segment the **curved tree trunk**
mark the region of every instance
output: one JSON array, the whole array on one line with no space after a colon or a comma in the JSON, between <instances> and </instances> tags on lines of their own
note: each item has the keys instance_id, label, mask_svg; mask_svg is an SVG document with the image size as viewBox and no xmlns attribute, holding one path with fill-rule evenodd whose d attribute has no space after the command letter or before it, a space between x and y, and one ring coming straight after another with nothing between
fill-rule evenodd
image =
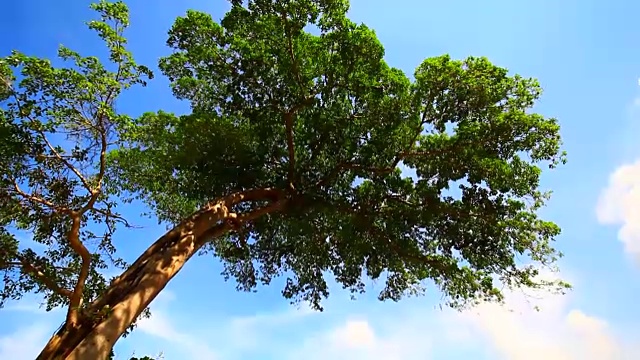
<instances>
[{"instance_id":1,"label":"curved tree trunk","mask_svg":"<svg viewBox=\"0 0 640 360\"><path fill-rule=\"evenodd\" d=\"M64 323L61 328L50 340L36 360L106 360L116 342L127 329L195 253L211 239L221 235L246 221L254 219L262 215L279 210L284 203L279 191L271 189L259 189L230 195L212 203L187 219L159 239L144 252L124 273L114 280L104 294L83 309L81 321L72 329ZM247 214L236 214L228 211L234 204L254 200L273 200L271 204Z\"/></svg>"}]
</instances>

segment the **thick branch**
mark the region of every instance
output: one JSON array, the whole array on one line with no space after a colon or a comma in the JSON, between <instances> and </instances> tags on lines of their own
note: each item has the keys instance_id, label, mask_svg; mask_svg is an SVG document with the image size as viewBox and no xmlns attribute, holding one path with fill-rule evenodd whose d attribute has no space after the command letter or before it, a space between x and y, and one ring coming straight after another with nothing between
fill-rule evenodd
<instances>
[{"instance_id":1,"label":"thick branch","mask_svg":"<svg viewBox=\"0 0 640 360\"><path fill-rule=\"evenodd\" d=\"M287 39L287 49L291 64L293 74L303 96L305 97L305 101L288 111L284 116L286 130L288 154L289 158L288 181L290 190L294 190L295 162L295 155L293 129L293 122L295 114L300 108L309 104L312 98L307 96L308 91L305 88L301 76L297 61L295 57L293 46L293 42L291 30L286 13L282 12L281 16L285 30L285 35Z\"/></svg>"},{"instance_id":2,"label":"thick branch","mask_svg":"<svg viewBox=\"0 0 640 360\"><path fill-rule=\"evenodd\" d=\"M237 204L244 201L253 201L268 200L274 202L279 202L284 201L286 197L286 193L280 189L272 188L260 188L234 193L217 200L211 202L166 233L149 247L122 274L112 281L112 284L105 294L91 304L90 307L94 309L99 309L106 304L105 299L109 299L119 287L121 283L126 282L142 268L151 257L163 248L169 243L180 237L181 234L187 231L199 232L209 234L201 239L212 239L211 232L213 228L220 230L219 226L223 225L228 226L227 222L220 222L220 220L228 216L228 209ZM240 220L245 221L253 220L253 217L248 217ZM208 219L208 221L200 221L203 217ZM220 213L225 211L226 209L227 213Z\"/></svg>"},{"instance_id":3,"label":"thick branch","mask_svg":"<svg viewBox=\"0 0 640 360\"><path fill-rule=\"evenodd\" d=\"M261 217L267 214L279 211L286 205L286 200L282 199L247 213L243 213L239 214L235 213L231 213L224 219L231 221L226 221L205 231L202 236L197 239L196 246L201 247L207 242L231 230L237 230L245 224Z\"/></svg>"},{"instance_id":4,"label":"thick branch","mask_svg":"<svg viewBox=\"0 0 640 360\"><path fill-rule=\"evenodd\" d=\"M265 206L246 213L239 213L241 214L234 213L230 213L227 218L235 221L240 225L254 220L264 215L278 211L282 209L286 203L286 199L280 199L269 204Z\"/></svg>"},{"instance_id":5,"label":"thick branch","mask_svg":"<svg viewBox=\"0 0 640 360\"><path fill-rule=\"evenodd\" d=\"M190 258L213 236L218 236L232 229L231 225L223 220L229 216L228 209L241 201L271 201L279 203L285 199L286 192L274 189L255 189L226 196L212 203L181 223L152 245L153 251L147 251L97 299L86 309L90 313L98 312L108 305L110 310L108 316L98 319L92 323L82 323L78 328L60 332L53 337L39 358L47 359L61 357L65 358L96 358L97 355L109 350L122 334L179 271ZM245 219L250 220L257 216L266 214L267 210L276 211L278 206L268 206L248 213ZM65 344L66 348L61 348L60 344Z\"/></svg>"},{"instance_id":6,"label":"thick branch","mask_svg":"<svg viewBox=\"0 0 640 360\"><path fill-rule=\"evenodd\" d=\"M91 255L86 247L82 243L79 238L81 218L81 214L74 213L72 217L72 225L68 236L68 240L72 249L81 257L81 267L79 275L71 297L67 315L67 325L73 327L77 325L79 320L79 310L82 305L83 294L86 281L88 277L90 268Z\"/></svg>"}]
</instances>

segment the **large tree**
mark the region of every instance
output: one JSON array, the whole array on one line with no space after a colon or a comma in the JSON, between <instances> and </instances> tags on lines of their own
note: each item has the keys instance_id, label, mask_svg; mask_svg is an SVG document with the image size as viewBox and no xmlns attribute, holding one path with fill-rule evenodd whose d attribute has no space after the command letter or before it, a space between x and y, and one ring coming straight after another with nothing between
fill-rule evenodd
<instances>
[{"instance_id":1,"label":"large tree","mask_svg":"<svg viewBox=\"0 0 640 360\"><path fill-rule=\"evenodd\" d=\"M537 81L516 76L480 57L458 61L445 56L426 59L416 70L412 79L383 60L384 50L372 30L347 19L347 0L250 0L244 3L234 1L231 9L219 23L204 13L192 11L177 19L169 34L168 45L175 51L160 61L160 70L170 79L175 97L191 102L191 112L183 116L160 111L134 119L119 116L115 126L119 148L111 150L105 161L106 191L125 201L130 195L146 201L160 220L175 226L146 250L131 266L80 306L81 322L65 322L38 359L104 359L118 339L194 254L211 252L225 263L224 275L236 279L240 289L247 290L285 275L284 297L304 301L321 310L321 300L328 295L327 275L354 293L363 291L366 279L385 279L380 299L399 300L402 296L420 293L425 286L437 286L447 297L449 306L459 308L485 301L502 301L501 286L565 289L566 283L543 281L536 276L539 266L553 266L559 255L551 245L560 230L555 224L538 218L537 213L549 196L538 187L541 170L564 161L557 121L529 111L542 91ZM9 123L25 121L20 112L9 113ZM62 234L57 239L66 250L73 249Z\"/></svg>"}]
</instances>

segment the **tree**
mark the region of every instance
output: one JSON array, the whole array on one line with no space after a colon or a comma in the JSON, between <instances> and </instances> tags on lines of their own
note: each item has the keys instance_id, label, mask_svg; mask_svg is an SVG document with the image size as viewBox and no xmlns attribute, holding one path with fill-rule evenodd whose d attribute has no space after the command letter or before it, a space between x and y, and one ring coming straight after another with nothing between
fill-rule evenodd
<instances>
[{"instance_id":1,"label":"tree","mask_svg":"<svg viewBox=\"0 0 640 360\"><path fill-rule=\"evenodd\" d=\"M42 293L47 311L63 305L67 308L66 327L75 328L85 319L84 305L97 297L109 285L103 271L109 267L124 268L126 263L115 255L116 250L111 240L117 225L131 226L115 211L117 195L104 186L107 170L107 151L118 144L117 126L127 122L127 116L116 113L115 102L122 91L133 85L142 84L152 74L147 68L137 65L124 47L127 43L122 33L128 25L128 10L123 3L108 3L103 1L92 5L102 18L88 23L89 28L97 32L108 48L113 72L96 57L85 57L62 45L57 54L69 67L55 68L49 60L28 56L16 51L0 60L0 193L0 269L4 273L0 297L0 307L8 300L19 300L26 292ZM18 240L27 236L31 242Z\"/></svg>"},{"instance_id":2,"label":"tree","mask_svg":"<svg viewBox=\"0 0 640 360\"><path fill-rule=\"evenodd\" d=\"M412 80L383 60L384 50L372 30L347 19L347 0L250 0L244 5L236 1L219 24L205 13L191 11L177 19L169 34L168 44L175 52L160 61L160 70L171 80L174 95L191 103L192 113L180 116L161 111L117 122L119 148L110 151L107 162L108 190L125 200L128 193L147 202L160 220L174 225L130 266L82 308L82 314L92 314L74 327L65 322L38 359L104 359L118 339L192 256L201 252L212 252L225 263L224 275L237 281L239 289L250 290L279 276L287 276L283 296L294 301L306 301L318 309L329 292L325 278L332 274L340 284L356 293L364 291L365 279L384 279L385 286L378 298L398 301L405 295L420 294L429 280L447 296L447 304L457 309L486 301L502 301L499 284L509 287L532 287L560 291L569 285L537 279L538 266L552 266L560 255L551 245L561 229L536 215L550 194L539 189L542 166L553 167L564 161L557 120L529 112L542 91L536 80L512 76L486 59L471 57L459 62L445 55L427 59L417 67Z\"/></svg>"}]
</instances>

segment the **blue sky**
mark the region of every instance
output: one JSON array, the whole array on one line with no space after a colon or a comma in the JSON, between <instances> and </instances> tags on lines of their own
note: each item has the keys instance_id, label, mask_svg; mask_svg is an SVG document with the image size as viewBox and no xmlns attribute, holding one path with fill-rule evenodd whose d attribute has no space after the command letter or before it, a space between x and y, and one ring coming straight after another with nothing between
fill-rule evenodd
<instances>
[{"instance_id":1,"label":"blue sky","mask_svg":"<svg viewBox=\"0 0 640 360\"><path fill-rule=\"evenodd\" d=\"M439 293L394 304L376 302L374 292L354 302L336 288L321 315L290 306L280 295L279 283L253 294L238 293L219 276L220 265L211 257L194 258L153 304L154 317L142 323L140 329L116 346L121 360L133 353L154 355L163 351L165 359L400 359L571 359L614 360L631 359L640 349L640 310L635 304L640 295L640 147L635 139L640 129L640 29L637 25L640 1L550 0L526 1L498 0L418 1L353 0L350 17L375 29L386 49L388 63L410 73L426 57L448 53L455 58L483 56L513 72L538 78L546 91L536 110L560 120L570 163L545 175L543 185L555 193L544 215L560 224L564 231L557 246L566 253L560 274L576 286L568 296L528 300L541 303L542 311L535 314L520 293L510 295L507 309L486 304L463 314L438 309ZM60 43L87 55L104 54L99 41L82 24L94 16L88 9L89 1L59 2L39 0L7 1L3 6L5 16L0 25L0 54L5 55L13 49L51 59ZM138 62L154 67L159 56L166 55L165 34L175 18L190 8L208 11L219 19L227 9L227 1L159 0L153 2L129 1L133 23L127 37ZM63 312L43 313L35 301L25 300L0 311L0 359L32 359L63 318ZM158 77L148 88L127 93L119 103L120 110L135 115L147 110L161 109L183 112L186 107L172 98L165 79ZM124 257L131 259L165 230L150 220L138 219L144 230L119 234ZM126 210L134 218L141 208Z\"/></svg>"}]
</instances>

